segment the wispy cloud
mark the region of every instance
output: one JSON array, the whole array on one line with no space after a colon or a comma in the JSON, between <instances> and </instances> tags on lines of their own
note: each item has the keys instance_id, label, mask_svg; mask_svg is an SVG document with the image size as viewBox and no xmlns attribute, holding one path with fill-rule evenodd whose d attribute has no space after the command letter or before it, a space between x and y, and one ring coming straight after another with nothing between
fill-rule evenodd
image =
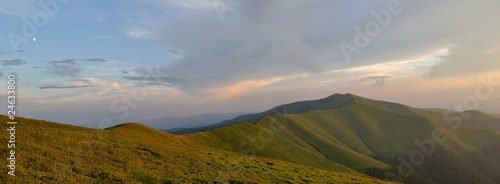
<instances>
[{"instance_id":1,"label":"wispy cloud","mask_svg":"<svg viewBox=\"0 0 500 184\"><path fill-rule=\"evenodd\" d=\"M53 64L76 64L76 59L65 59L63 60L59 60L47 61L45 61L50 63Z\"/></svg>"},{"instance_id":2,"label":"wispy cloud","mask_svg":"<svg viewBox=\"0 0 500 184\"><path fill-rule=\"evenodd\" d=\"M132 80L133 81L137 81L137 85L159 86L172 86L185 83L188 82L184 79L175 77L163 76L151 76L147 77L131 76L125 76L124 79Z\"/></svg>"},{"instance_id":3,"label":"wispy cloud","mask_svg":"<svg viewBox=\"0 0 500 184\"><path fill-rule=\"evenodd\" d=\"M86 62L99 63L97 62L103 63L107 61L104 59L96 58L92 58L94 59L71 59L57 60L47 61L50 65L51 66L47 69L57 75L63 76L66 77L76 77L78 73L79 73L85 69L79 65L79 62Z\"/></svg>"},{"instance_id":4,"label":"wispy cloud","mask_svg":"<svg viewBox=\"0 0 500 184\"><path fill-rule=\"evenodd\" d=\"M83 88L94 87L94 85L85 85L81 86L43 86L38 89L68 89Z\"/></svg>"},{"instance_id":5,"label":"wispy cloud","mask_svg":"<svg viewBox=\"0 0 500 184\"><path fill-rule=\"evenodd\" d=\"M494 53L498 51L500 51L500 47L494 47L496 48L492 48L485 52L485 54L490 54Z\"/></svg>"},{"instance_id":6,"label":"wispy cloud","mask_svg":"<svg viewBox=\"0 0 500 184\"><path fill-rule=\"evenodd\" d=\"M153 32L150 30L144 28L133 26L129 27L125 30L125 35L130 38L141 38L145 39L152 38L153 36Z\"/></svg>"},{"instance_id":7,"label":"wispy cloud","mask_svg":"<svg viewBox=\"0 0 500 184\"><path fill-rule=\"evenodd\" d=\"M253 80L243 81L236 84L231 85L217 88L207 89L207 92L216 97L222 98L226 98L231 97L242 95L242 94L251 92L251 90L258 89L264 87L268 85L282 80L286 78L287 77L277 77L268 79L260 80Z\"/></svg>"},{"instance_id":8,"label":"wispy cloud","mask_svg":"<svg viewBox=\"0 0 500 184\"><path fill-rule=\"evenodd\" d=\"M74 78L69 77L65 78L51 81L47 81L37 85L39 90L50 90L50 92L40 92L35 95L36 99L56 99L77 100L88 99L92 97L110 95L120 94L126 91L121 89L120 84L113 82L102 80L95 78ZM113 93L109 92L113 91Z\"/></svg>"},{"instance_id":9,"label":"wispy cloud","mask_svg":"<svg viewBox=\"0 0 500 184\"><path fill-rule=\"evenodd\" d=\"M47 62L55 64L77 64L76 60L77 61L81 61L96 62L106 62L106 60L104 59L97 58L93 59L69 59L59 60L45 61Z\"/></svg>"},{"instance_id":10,"label":"wispy cloud","mask_svg":"<svg viewBox=\"0 0 500 184\"><path fill-rule=\"evenodd\" d=\"M164 82L148 81L144 82L136 82L136 86L168 86L166 87L174 86L173 84Z\"/></svg>"},{"instance_id":11,"label":"wispy cloud","mask_svg":"<svg viewBox=\"0 0 500 184\"><path fill-rule=\"evenodd\" d=\"M173 6L184 8L190 10L200 10L209 9L213 8L213 1L195 0L145 0L156 5L165 7L165 6L169 7L168 6L172 7Z\"/></svg>"},{"instance_id":12,"label":"wispy cloud","mask_svg":"<svg viewBox=\"0 0 500 184\"><path fill-rule=\"evenodd\" d=\"M177 51L173 50L169 49L171 50L168 50L168 52L174 55L179 55L179 53Z\"/></svg>"},{"instance_id":13,"label":"wispy cloud","mask_svg":"<svg viewBox=\"0 0 500 184\"><path fill-rule=\"evenodd\" d=\"M3 0L1 1L0 2L0 14L5 14L14 16L27 17L33 14L37 7L36 2L38 0L24 0L20 1L16 0Z\"/></svg>"},{"instance_id":14,"label":"wispy cloud","mask_svg":"<svg viewBox=\"0 0 500 184\"><path fill-rule=\"evenodd\" d=\"M0 63L1 65L6 66L20 66L26 64L27 64L24 60L18 59L14 59L10 60L1 60Z\"/></svg>"},{"instance_id":15,"label":"wispy cloud","mask_svg":"<svg viewBox=\"0 0 500 184\"><path fill-rule=\"evenodd\" d=\"M375 81L374 87L383 87L385 85L386 79L388 79L392 77L390 76L369 76L371 77L366 77L361 79L360 82L371 81Z\"/></svg>"},{"instance_id":16,"label":"wispy cloud","mask_svg":"<svg viewBox=\"0 0 500 184\"><path fill-rule=\"evenodd\" d=\"M106 60L105 59L101 59L98 58L94 59L79 59L83 61L96 62L106 62Z\"/></svg>"},{"instance_id":17,"label":"wispy cloud","mask_svg":"<svg viewBox=\"0 0 500 184\"><path fill-rule=\"evenodd\" d=\"M20 50L6 51L0 50L0 55L9 55L15 53L24 53L24 50Z\"/></svg>"},{"instance_id":18,"label":"wispy cloud","mask_svg":"<svg viewBox=\"0 0 500 184\"><path fill-rule=\"evenodd\" d=\"M366 77L361 79L360 82L370 81L371 80L375 80L384 79L391 78L391 76L369 76L371 77Z\"/></svg>"}]
</instances>

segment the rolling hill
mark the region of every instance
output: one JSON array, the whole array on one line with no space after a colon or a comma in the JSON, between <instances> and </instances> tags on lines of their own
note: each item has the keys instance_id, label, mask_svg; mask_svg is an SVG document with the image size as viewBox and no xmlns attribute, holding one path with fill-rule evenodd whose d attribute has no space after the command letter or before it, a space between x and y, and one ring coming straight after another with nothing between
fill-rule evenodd
<instances>
[{"instance_id":1,"label":"rolling hill","mask_svg":"<svg viewBox=\"0 0 500 184\"><path fill-rule=\"evenodd\" d=\"M255 123L263 117L278 114L300 114L305 113L311 111L319 110L323 110L340 107L354 103L353 99L349 97L349 95L335 94L326 98L318 100L298 102L293 103L284 105L281 105L264 112L242 115L232 119L223 121L212 125L201 127L192 128L179 130L172 133L179 135L189 133L201 132L215 129L237 124L242 122Z\"/></svg>"},{"instance_id":2,"label":"rolling hill","mask_svg":"<svg viewBox=\"0 0 500 184\"><path fill-rule=\"evenodd\" d=\"M500 180L500 133L497 129L500 122L497 116L477 111L455 112L448 113L415 108L395 103L373 100L350 94L335 94L326 98L282 105L261 113L244 115L214 125L188 130L193 133L173 135L134 123L123 124L103 130L91 129L36 120L19 118L19 161L17 170L20 181L27 182L41 181L51 183L65 182L104 183L384 183L378 179L410 183L441 183L445 184L476 183L493 184ZM2 156L8 157L7 149L2 147ZM8 137L3 133L0 140L6 142ZM1 116L4 127L8 118Z\"/></svg>"},{"instance_id":3,"label":"rolling hill","mask_svg":"<svg viewBox=\"0 0 500 184\"><path fill-rule=\"evenodd\" d=\"M262 113L247 115L204 128L214 130L183 135L187 139L215 148L262 156L329 170L345 171L341 166L382 178L377 172L389 172L399 174L400 180L409 183L475 183L479 181L483 183L495 183L500 180L500 132L494 131L500 122L496 117L476 111L466 111L470 116L461 119L463 126L454 126L454 122L449 123L444 121L444 117L458 117L460 113L446 114L418 109L399 104L368 99L350 94L336 94L324 99L286 104ZM414 172L399 172L401 164ZM325 158L340 165L323 165ZM415 161L415 155L422 156L423 163ZM453 172L446 168L462 168ZM249 123L236 123L243 120ZM409 165L413 160L415 164ZM225 127L216 129L217 126Z\"/></svg>"},{"instance_id":4,"label":"rolling hill","mask_svg":"<svg viewBox=\"0 0 500 184\"><path fill-rule=\"evenodd\" d=\"M15 177L7 175L8 167L1 167L0 180L4 183L354 183L386 183L359 173L341 173L328 171L268 158L248 156L234 152L211 148L189 140L184 137L171 135L136 123L128 123L109 128L105 130L93 129L38 120L18 118L19 123L16 127L16 155L17 159ZM9 158L9 149L5 146L1 146L1 158ZM8 118L0 115L0 120L3 129L7 129ZM3 132L0 136L0 141L6 143L10 137Z\"/></svg>"}]
</instances>

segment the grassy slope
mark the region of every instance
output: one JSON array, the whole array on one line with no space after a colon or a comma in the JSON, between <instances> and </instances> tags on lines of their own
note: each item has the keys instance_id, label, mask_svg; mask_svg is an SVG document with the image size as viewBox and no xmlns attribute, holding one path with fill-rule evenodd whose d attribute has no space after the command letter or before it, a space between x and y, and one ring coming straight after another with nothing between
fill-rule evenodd
<instances>
[{"instance_id":1,"label":"grassy slope","mask_svg":"<svg viewBox=\"0 0 500 184\"><path fill-rule=\"evenodd\" d=\"M490 114L485 113L480 111L473 110L471 111L466 111L465 114L469 117L463 118L464 122L460 125L463 127L477 129L488 129L493 130L500 131L500 117ZM460 116L460 114L454 113L456 114L451 114L450 117L453 116Z\"/></svg>"},{"instance_id":2,"label":"grassy slope","mask_svg":"<svg viewBox=\"0 0 500 184\"><path fill-rule=\"evenodd\" d=\"M389 111L411 116L422 117L439 121L445 122L445 116L450 119L451 122L447 122L454 125L458 122L452 120L459 117L462 121L460 124L461 127L476 129L488 129L493 130L500 131L500 117L494 114L490 114L475 110L473 110L462 112L447 112L447 110L441 109L419 109L395 103L374 100L368 99L354 95L352 95L356 102Z\"/></svg>"},{"instance_id":3,"label":"grassy slope","mask_svg":"<svg viewBox=\"0 0 500 184\"><path fill-rule=\"evenodd\" d=\"M483 128L483 130L461 128L454 130L451 125L443 122L443 114L409 107L398 104L372 100L353 95L333 95L327 98L316 101L299 102L278 107L265 113L250 115L250 119L259 119L252 123L242 123L205 132L176 136L157 131L137 124L128 124L108 130L97 130L26 119L22 119L19 128L19 156L18 174L22 181L73 182L149 182L178 183L183 182L194 183L214 181L231 182L299 182L303 179L319 183L327 181L350 181L353 176L357 180L370 180L355 174L375 168L385 169L399 165L396 157L401 155L407 158L410 151L417 149L414 141L428 139L434 129L442 129L449 139L438 147L436 153L427 158L423 166L417 168L418 177L424 177L439 183L493 183L500 180L500 133L490 130L484 130L484 125L497 123L495 116L471 111L469 118L464 119L464 124L475 121L482 123L471 128ZM355 173L354 175L334 173L279 161L280 160L327 170ZM270 159L258 157L254 160L235 152L253 153ZM266 132L272 125L285 127L282 131L272 133ZM7 156L7 149L2 147L2 156ZM6 142L6 135L2 134L0 141ZM1 117L2 124L7 121L5 117ZM425 180L417 180L413 183L421 183ZM228 170L228 163L233 166ZM6 167L1 171L6 173Z\"/></svg>"},{"instance_id":4,"label":"grassy slope","mask_svg":"<svg viewBox=\"0 0 500 184\"><path fill-rule=\"evenodd\" d=\"M244 115L209 126L203 127L184 129L172 133L179 135L190 133L201 132L229 126L243 122L254 123L266 116L278 114L302 114L312 111L316 111L334 109L354 104L361 104L371 106L380 109L406 115L433 119L439 121L443 121L443 116L447 111L443 109L419 109L395 103L375 100L365 98L351 94L335 94L326 98L315 100L297 102L278 106L270 110L260 113ZM479 111L467 111L466 114L471 114L471 116L466 118L462 118L463 121L462 126L467 128L482 129L492 129L500 132L500 116L491 114L484 113ZM448 117L460 116L459 113L450 113Z\"/></svg>"},{"instance_id":5,"label":"grassy slope","mask_svg":"<svg viewBox=\"0 0 500 184\"><path fill-rule=\"evenodd\" d=\"M17 145L16 150L17 154L16 177L10 177L5 174L0 175L0 180L9 183L31 183L35 182L52 183L210 183L214 182L231 183L383 183L382 181L355 174L337 173L266 158L245 156L238 153L210 148L193 142L183 137L170 135L141 125L132 123L120 125L106 130L99 130L60 124L37 120L18 118L19 123L16 127ZM6 129L7 118L0 115L0 121L2 129ZM7 158L7 148L1 146L1 158ZM5 143L8 139L7 134L1 133L0 141ZM1 167L0 172L7 173L7 167Z\"/></svg>"},{"instance_id":6,"label":"grassy slope","mask_svg":"<svg viewBox=\"0 0 500 184\"><path fill-rule=\"evenodd\" d=\"M177 135L191 133L200 132L212 130L237 124L243 122L252 123L254 124L262 118L268 116L278 114L299 114L306 113L312 111L325 110L340 107L356 103L350 94L345 95L339 94L335 94L328 97L321 99L317 100L305 101L298 102L282 105L275 107L270 110L264 112L244 115L209 126L189 129L184 129L173 133Z\"/></svg>"},{"instance_id":7,"label":"grassy slope","mask_svg":"<svg viewBox=\"0 0 500 184\"><path fill-rule=\"evenodd\" d=\"M246 123L205 132L183 135L193 140L213 147L235 151L238 151L238 147L241 142L249 142L246 137L253 137L266 148L257 152L260 156L276 158L288 161L302 164L325 169L333 169L318 165L307 159L327 158L350 168L360 171L370 167L386 168L386 165L370 158L377 156L392 160L396 156L408 154L415 147L414 139L424 140L431 137L432 131L437 128L443 129L449 138L442 146L458 154L476 150L500 143L500 137L486 139L483 143L488 145L480 147L475 143L468 143L472 137L482 137L483 132L471 130L471 137L457 137L456 133L452 130L450 125L430 119L413 116L408 116L360 104L354 104L343 108L321 111L314 111L299 115L277 115L264 118L255 125ZM281 126L286 119L286 129L273 135L274 140L268 144L258 140L258 132L269 125L272 119L279 121ZM286 151L278 155L283 150L295 150L292 155Z\"/></svg>"},{"instance_id":8,"label":"grassy slope","mask_svg":"<svg viewBox=\"0 0 500 184\"><path fill-rule=\"evenodd\" d=\"M266 143L259 139L259 132L262 127L247 123L240 124L211 131L185 135L181 136L198 143L216 148L239 152L243 153L247 150L252 150L260 156L278 159L286 161L309 166L329 170L356 173L351 169L332 161L309 145L308 142L293 134L289 137L283 134L274 134L272 140ZM252 140L255 140L259 146L255 147ZM370 164L369 167L375 167L378 163L374 164ZM243 143L244 145L240 150L239 147ZM349 153L356 154L355 152L351 152Z\"/></svg>"},{"instance_id":9,"label":"grassy slope","mask_svg":"<svg viewBox=\"0 0 500 184\"><path fill-rule=\"evenodd\" d=\"M492 149L500 144L500 133L490 130L476 130L464 128L454 130L452 126L443 122L441 113L427 111L393 103L372 100L353 95L344 95L352 98L356 103L346 103L321 111L307 111L303 114L284 114L264 117L254 124L245 123L205 132L183 135L189 139L218 148L235 151L242 151L237 148L243 142L247 143L251 140L247 137L257 140L258 146L253 147L260 156L268 157L325 169L337 170L341 168L329 168L309 160L316 160L325 158L357 171L364 172L369 168L387 168L389 164L395 166L400 163L394 160L399 156L408 156L412 150L419 150L413 141L428 139L432 137L433 130L438 129L443 130L448 138L444 143L438 145L439 151L435 157L442 155L448 155L448 165L453 165L456 161L460 167L472 164L486 164L493 163L492 168L496 169L500 166L500 162L491 162L492 155L485 154L485 150ZM284 130L273 134L273 139L268 143L259 139L259 130L266 130L270 123L278 123L276 125L286 125ZM489 122L492 118L486 115L472 112L470 119L464 119L464 122L476 121L490 124L496 121ZM443 169L435 171L436 175L426 177L445 183L454 179L440 181L439 178L445 175L459 175L468 170L462 170L450 174ZM474 161L467 158L471 154L477 154L487 159L481 161ZM306 106L312 103L287 105L292 112L297 112L297 107ZM495 174L485 175L483 171L477 171L477 175L490 181ZM436 167L433 163L427 163L425 167L429 168ZM289 151L280 152L284 150L294 150L289 155ZM420 174L425 175L425 169ZM264 146L264 150L257 148ZM434 163L440 162L436 159Z\"/></svg>"}]
</instances>

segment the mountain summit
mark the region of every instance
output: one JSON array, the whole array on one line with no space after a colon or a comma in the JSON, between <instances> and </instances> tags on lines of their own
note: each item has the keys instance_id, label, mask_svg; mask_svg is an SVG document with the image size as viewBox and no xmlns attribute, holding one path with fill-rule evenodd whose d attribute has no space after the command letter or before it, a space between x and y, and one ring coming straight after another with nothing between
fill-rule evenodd
<instances>
[{"instance_id":1,"label":"mountain summit","mask_svg":"<svg viewBox=\"0 0 500 184\"><path fill-rule=\"evenodd\" d=\"M279 114L303 114L312 111L330 110L344 107L356 104L360 104L373 107L380 109L391 111L414 116L428 116L429 112L418 109L416 109L403 105L395 103L374 100L348 93L346 94L334 94L322 99L296 102L277 106L264 112L244 115L239 116L230 120L226 120L219 123L208 126L195 128L182 129L170 132L169 133L176 135L180 135L190 133L201 132L215 129L237 124L243 122L255 124L259 120L264 117Z\"/></svg>"}]
</instances>

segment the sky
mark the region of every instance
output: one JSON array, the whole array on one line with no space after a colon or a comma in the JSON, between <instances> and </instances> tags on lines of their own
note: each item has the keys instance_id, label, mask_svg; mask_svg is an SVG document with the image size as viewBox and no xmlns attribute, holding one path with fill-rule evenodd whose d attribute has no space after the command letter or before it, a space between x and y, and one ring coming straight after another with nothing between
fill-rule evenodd
<instances>
[{"instance_id":1,"label":"sky","mask_svg":"<svg viewBox=\"0 0 500 184\"><path fill-rule=\"evenodd\" d=\"M409 0L307 0L122 0L108 1L88 0L84 1L66 0L2 0L0 4L0 77L7 83L7 75L14 74L17 78L17 116L92 127L105 118L116 124L132 121L140 122L165 116L186 116L208 113L259 112L290 102L323 98L335 93L350 93L369 98L395 102L421 108L450 108L477 109L500 114L500 20L500 0L444 0L440 1L430 0L413 1ZM6 104L7 89L0 90L0 104Z\"/></svg>"}]
</instances>

